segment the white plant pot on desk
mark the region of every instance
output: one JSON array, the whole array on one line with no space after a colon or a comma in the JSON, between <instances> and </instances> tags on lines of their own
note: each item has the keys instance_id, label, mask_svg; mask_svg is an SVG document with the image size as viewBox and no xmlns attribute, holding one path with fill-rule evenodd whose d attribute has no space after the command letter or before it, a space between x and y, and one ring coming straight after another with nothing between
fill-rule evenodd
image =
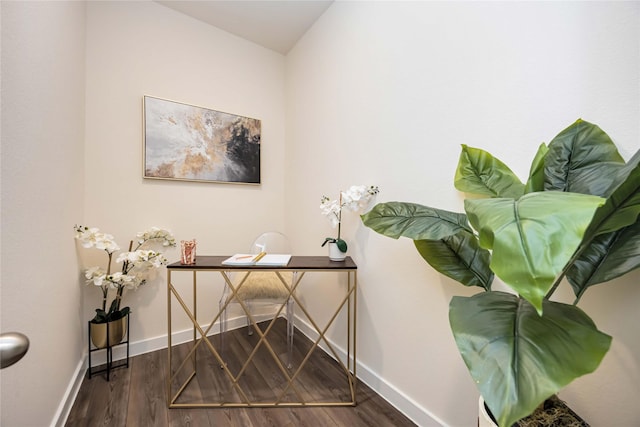
<instances>
[{"instance_id":1,"label":"white plant pot on desk","mask_svg":"<svg viewBox=\"0 0 640 427\"><path fill-rule=\"evenodd\" d=\"M329 251L329 256L330 260L335 261L344 261L346 257L346 252L343 252L338 248L337 243L333 242L329 242L331 243L328 243Z\"/></svg>"}]
</instances>

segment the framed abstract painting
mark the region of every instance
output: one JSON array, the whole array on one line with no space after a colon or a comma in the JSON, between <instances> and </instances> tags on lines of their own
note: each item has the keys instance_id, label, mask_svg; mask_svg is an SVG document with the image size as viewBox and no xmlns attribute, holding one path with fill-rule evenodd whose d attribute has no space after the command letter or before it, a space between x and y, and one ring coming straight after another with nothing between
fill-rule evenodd
<instances>
[{"instance_id":1,"label":"framed abstract painting","mask_svg":"<svg viewBox=\"0 0 640 427\"><path fill-rule=\"evenodd\" d=\"M261 120L236 115L196 106L148 96L143 96L144 132L143 177L151 179L180 180L186 181L260 184Z\"/></svg>"}]
</instances>

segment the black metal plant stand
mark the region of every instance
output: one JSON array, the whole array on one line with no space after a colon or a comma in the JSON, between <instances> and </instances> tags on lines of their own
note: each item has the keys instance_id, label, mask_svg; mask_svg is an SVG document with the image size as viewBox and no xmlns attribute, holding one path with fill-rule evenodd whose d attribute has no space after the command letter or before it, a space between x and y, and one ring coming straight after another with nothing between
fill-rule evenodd
<instances>
[{"instance_id":1,"label":"black metal plant stand","mask_svg":"<svg viewBox=\"0 0 640 427\"><path fill-rule=\"evenodd\" d=\"M113 345L109 342L110 337L109 322L106 325L106 335L107 343L106 347L99 348L92 346L91 333L91 321L88 322L88 367L87 371L89 380L94 375L99 373L106 372L106 378L109 382L111 371L118 368L128 368L129 364L129 358L130 354L129 347L129 336L130 314L126 314L126 330L125 339ZM101 350L106 350L106 366L100 367L96 369L92 369L92 353ZM114 365L113 360L113 348L124 345L126 345L126 359L120 361Z\"/></svg>"}]
</instances>

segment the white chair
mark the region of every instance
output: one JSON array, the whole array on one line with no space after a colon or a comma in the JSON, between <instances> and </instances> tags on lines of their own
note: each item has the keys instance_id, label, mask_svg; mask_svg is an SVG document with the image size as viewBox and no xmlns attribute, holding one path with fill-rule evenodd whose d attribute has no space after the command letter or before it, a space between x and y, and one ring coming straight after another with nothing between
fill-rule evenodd
<instances>
[{"instance_id":1,"label":"white chair","mask_svg":"<svg viewBox=\"0 0 640 427\"><path fill-rule=\"evenodd\" d=\"M230 288L226 283L219 304L221 315L220 319L221 345L221 352L224 360L225 354L225 337L227 330L227 311L232 304L239 304L239 300L243 302L251 314L251 308L257 305L274 305L278 308L286 303L285 312L287 323L287 369L292 367L292 356L294 325L294 300L289 295L289 291L273 271L253 271L238 290L237 288L246 273L234 274L232 281L238 292L233 296ZM280 232L271 231L262 234L256 238L250 250L250 254L258 254L262 252L281 254L291 254L291 248L288 238ZM290 289L295 282L295 274L290 272L279 272ZM249 336L253 334L253 326L250 319L247 315L247 327Z\"/></svg>"}]
</instances>

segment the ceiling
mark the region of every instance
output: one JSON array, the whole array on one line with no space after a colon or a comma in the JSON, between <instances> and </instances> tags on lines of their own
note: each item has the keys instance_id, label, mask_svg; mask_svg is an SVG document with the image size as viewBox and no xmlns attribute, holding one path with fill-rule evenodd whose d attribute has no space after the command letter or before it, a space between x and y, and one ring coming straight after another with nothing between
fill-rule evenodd
<instances>
[{"instance_id":1,"label":"ceiling","mask_svg":"<svg viewBox=\"0 0 640 427\"><path fill-rule=\"evenodd\" d=\"M333 0L229 0L211 0L207 1L197 0L154 0L158 3L233 34L285 55L333 2Z\"/></svg>"}]
</instances>

